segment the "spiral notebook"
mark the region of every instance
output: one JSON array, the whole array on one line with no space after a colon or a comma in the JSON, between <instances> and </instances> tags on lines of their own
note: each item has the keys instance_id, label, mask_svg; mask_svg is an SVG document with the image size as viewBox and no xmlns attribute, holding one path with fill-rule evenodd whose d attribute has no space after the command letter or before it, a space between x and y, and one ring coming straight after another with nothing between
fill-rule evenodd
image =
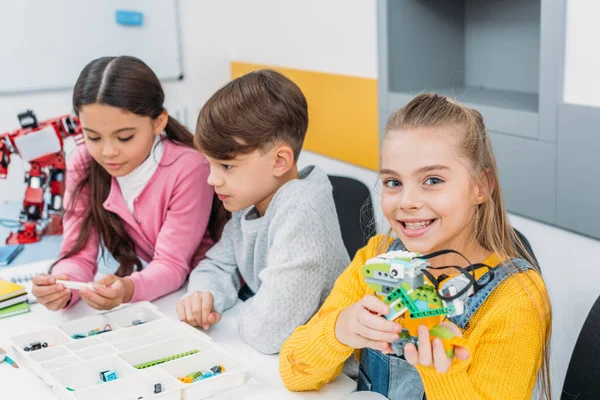
<instances>
[{"instance_id":1,"label":"spiral notebook","mask_svg":"<svg viewBox=\"0 0 600 400\"><path fill-rule=\"evenodd\" d=\"M28 264L9 267L0 269L0 279L19 284L26 287L29 302L32 303L36 302L36 298L31 294L32 282L33 277L38 274L46 274L55 260L44 260Z\"/></svg>"}]
</instances>

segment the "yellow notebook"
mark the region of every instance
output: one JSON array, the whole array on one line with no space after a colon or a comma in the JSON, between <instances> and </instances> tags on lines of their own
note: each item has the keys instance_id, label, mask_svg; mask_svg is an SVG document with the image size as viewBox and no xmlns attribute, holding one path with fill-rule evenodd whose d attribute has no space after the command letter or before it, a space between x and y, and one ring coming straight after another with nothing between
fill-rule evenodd
<instances>
[{"instance_id":1,"label":"yellow notebook","mask_svg":"<svg viewBox=\"0 0 600 400\"><path fill-rule=\"evenodd\" d=\"M0 302L26 293L25 287L18 284L6 281L0 279Z\"/></svg>"}]
</instances>

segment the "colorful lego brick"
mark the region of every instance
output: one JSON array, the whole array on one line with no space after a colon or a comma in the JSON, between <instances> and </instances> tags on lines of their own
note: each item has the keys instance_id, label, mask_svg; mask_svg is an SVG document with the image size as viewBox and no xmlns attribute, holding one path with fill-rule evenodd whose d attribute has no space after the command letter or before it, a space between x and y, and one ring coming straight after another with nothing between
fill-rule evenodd
<instances>
[{"instance_id":1,"label":"colorful lego brick","mask_svg":"<svg viewBox=\"0 0 600 400\"><path fill-rule=\"evenodd\" d=\"M105 382L112 381L118 379L118 377L115 371L113 370L108 370L100 372L100 377L101 381Z\"/></svg>"},{"instance_id":2,"label":"colorful lego brick","mask_svg":"<svg viewBox=\"0 0 600 400\"><path fill-rule=\"evenodd\" d=\"M385 318L392 321L394 320L403 314L408 310L400 300L399 302L398 302L392 306L390 306L390 312Z\"/></svg>"},{"instance_id":3,"label":"colorful lego brick","mask_svg":"<svg viewBox=\"0 0 600 400\"><path fill-rule=\"evenodd\" d=\"M24 347L23 350L27 352L29 351L33 351L40 350L40 349L48 347L48 344L45 342L33 342L28 346Z\"/></svg>"},{"instance_id":4,"label":"colorful lego brick","mask_svg":"<svg viewBox=\"0 0 600 400\"><path fill-rule=\"evenodd\" d=\"M79 339L86 338L87 336L83 334L73 334L71 337L74 339Z\"/></svg>"},{"instance_id":5,"label":"colorful lego brick","mask_svg":"<svg viewBox=\"0 0 600 400\"><path fill-rule=\"evenodd\" d=\"M421 311L411 312L411 317L417 319L430 317L434 316L438 316L450 314L454 312L455 310L453 306L443 308L431 309Z\"/></svg>"},{"instance_id":6,"label":"colorful lego brick","mask_svg":"<svg viewBox=\"0 0 600 400\"><path fill-rule=\"evenodd\" d=\"M211 368L211 371L216 374L224 372L225 368L223 366L219 365L218 365Z\"/></svg>"},{"instance_id":7,"label":"colorful lego brick","mask_svg":"<svg viewBox=\"0 0 600 400\"><path fill-rule=\"evenodd\" d=\"M216 365L206 372L199 371L189 374L184 377L179 377L178 380L184 383L190 383L209 378L220 374L226 370L222 365Z\"/></svg>"},{"instance_id":8,"label":"colorful lego brick","mask_svg":"<svg viewBox=\"0 0 600 400\"><path fill-rule=\"evenodd\" d=\"M401 281L399 278L395 278L390 275L390 265L386 263L375 263L373 264L367 264L362 268L363 275L367 278L371 278L385 281L393 283Z\"/></svg>"},{"instance_id":9,"label":"colorful lego brick","mask_svg":"<svg viewBox=\"0 0 600 400\"><path fill-rule=\"evenodd\" d=\"M365 281L369 287L371 287L377 294L382 295L386 295L392 292L396 288L397 284L390 284L390 282L385 281L372 278L366 278Z\"/></svg>"},{"instance_id":10,"label":"colorful lego brick","mask_svg":"<svg viewBox=\"0 0 600 400\"><path fill-rule=\"evenodd\" d=\"M207 371L209 372L206 372L199 378L196 380L201 380L209 378L216 375L216 374L211 371Z\"/></svg>"},{"instance_id":11,"label":"colorful lego brick","mask_svg":"<svg viewBox=\"0 0 600 400\"><path fill-rule=\"evenodd\" d=\"M451 330L444 327L445 326L438 325L430 329L430 339L432 343L435 338L441 338L447 357L453 357L454 353L454 346L458 346L465 347L467 342L466 339L456 336L454 334Z\"/></svg>"},{"instance_id":12,"label":"colorful lego brick","mask_svg":"<svg viewBox=\"0 0 600 400\"><path fill-rule=\"evenodd\" d=\"M196 349L190 351L178 354L160 359L154 360L134 366L134 368L139 369L143 369L147 368L167 362L180 358L194 354L198 353L200 351Z\"/></svg>"}]
</instances>

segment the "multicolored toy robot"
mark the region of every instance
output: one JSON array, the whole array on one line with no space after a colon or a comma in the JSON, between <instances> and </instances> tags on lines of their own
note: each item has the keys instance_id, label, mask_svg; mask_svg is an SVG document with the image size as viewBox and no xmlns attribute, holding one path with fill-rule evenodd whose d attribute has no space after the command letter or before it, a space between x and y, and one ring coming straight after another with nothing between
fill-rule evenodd
<instances>
[{"instance_id":1,"label":"multicolored toy robot","mask_svg":"<svg viewBox=\"0 0 600 400\"><path fill-rule=\"evenodd\" d=\"M423 325L427 326L430 331L431 340L437 337L441 338L448 356L452 358L454 346L465 346L465 340L456 336L448 329L439 325L446 316L451 317L461 315L464 311L464 301L475 292L470 280L462 274L442 280L439 284L438 290L429 282L425 280L427 269L431 267L427 260L421 254L405 251L392 251L368 260L362 270L367 284L379 295L386 296L381 300L390 307L391 311L385 318L389 320L394 320L404 314L403 329L400 339L405 343L411 342L417 344L418 326Z\"/></svg>"},{"instance_id":2,"label":"multicolored toy robot","mask_svg":"<svg viewBox=\"0 0 600 400\"><path fill-rule=\"evenodd\" d=\"M76 141L82 140L82 130L77 117L69 115L65 115L38 123L33 111L29 110L18 115L21 128L13 132L0 134L0 179L6 179L12 154L18 154L22 160L30 163L30 171L26 173L25 180L27 187L19 220L21 227L17 232L13 232L6 240L6 244L25 244L39 241L42 234L62 234L63 197L65 188L66 170L64 147L64 140L73 135ZM47 191L50 195L47 201L44 196Z\"/></svg>"}]
</instances>

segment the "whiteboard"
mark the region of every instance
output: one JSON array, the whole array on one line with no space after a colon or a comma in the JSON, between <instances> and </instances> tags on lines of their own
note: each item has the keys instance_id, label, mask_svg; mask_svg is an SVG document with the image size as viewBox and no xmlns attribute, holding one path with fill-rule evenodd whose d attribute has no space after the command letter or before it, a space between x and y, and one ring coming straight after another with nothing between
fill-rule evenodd
<instances>
[{"instance_id":1,"label":"whiteboard","mask_svg":"<svg viewBox=\"0 0 600 400\"><path fill-rule=\"evenodd\" d=\"M175 0L15 0L0 2L0 95L61 89L72 89L83 67L93 59L104 56L130 55L141 59L150 66L161 80L182 78L182 68L179 35L179 25L178 4ZM141 12L144 20L140 26L117 24L116 14L118 10Z\"/></svg>"}]
</instances>

